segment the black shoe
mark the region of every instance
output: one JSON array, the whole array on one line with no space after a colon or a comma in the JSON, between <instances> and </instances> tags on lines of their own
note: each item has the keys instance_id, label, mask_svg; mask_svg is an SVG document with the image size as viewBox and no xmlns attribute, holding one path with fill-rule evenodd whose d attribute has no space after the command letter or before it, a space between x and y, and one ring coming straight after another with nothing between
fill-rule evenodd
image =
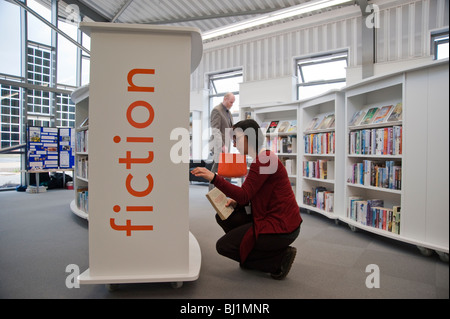
<instances>
[{"instance_id":1,"label":"black shoe","mask_svg":"<svg viewBox=\"0 0 450 319\"><path fill-rule=\"evenodd\" d=\"M280 280L284 279L286 277L290 270L296 255L297 251L295 247L291 247L289 246L286 250L285 254L283 257L280 269L280 271L276 273L272 273L271 276L273 279Z\"/></svg>"}]
</instances>

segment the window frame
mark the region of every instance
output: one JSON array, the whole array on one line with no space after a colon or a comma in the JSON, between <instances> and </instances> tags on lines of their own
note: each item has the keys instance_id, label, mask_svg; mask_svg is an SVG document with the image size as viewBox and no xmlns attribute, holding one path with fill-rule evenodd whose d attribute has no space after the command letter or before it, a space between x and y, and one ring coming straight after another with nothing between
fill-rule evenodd
<instances>
[{"instance_id":1,"label":"window frame","mask_svg":"<svg viewBox=\"0 0 450 319\"><path fill-rule=\"evenodd\" d=\"M447 28L446 30L442 30L431 32L430 38L431 44L430 46L431 50L431 56L432 54L434 60L438 60L439 48L439 46L446 43L448 44L449 42L449 31Z\"/></svg>"},{"instance_id":2,"label":"window frame","mask_svg":"<svg viewBox=\"0 0 450 319\"><path fill-rule=\"evenodd\" d=\"M304 71L301 68L313 65L318 65L328 63L332 63L340 61L346 61L346 69L348 66L348 50L341 50L338 51L323 53L301 57L295 59L295 68L297 79L296 89L297 95L297 99L300 99L300 88L303 87L332 84L337 83L344 83L344 86L346 81L346 77L342 78L338 77L331 79L327 80L305 81Z\"/></svg>"}]
</instances>

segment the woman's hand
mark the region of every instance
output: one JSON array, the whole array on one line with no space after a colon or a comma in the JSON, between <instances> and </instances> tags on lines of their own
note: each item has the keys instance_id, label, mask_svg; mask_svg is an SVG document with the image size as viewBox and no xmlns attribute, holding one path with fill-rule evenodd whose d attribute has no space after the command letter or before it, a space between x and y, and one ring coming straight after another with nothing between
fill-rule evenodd
<instances>
[{"instance_id":1,"label":"woman's hand","mask_svg":"<svg viewBox=\"0 0 450 319\"><path fill-rule=\"evenodd\" d=\"M211 182L215 175L215 174L204 167L195 167L191 172L191 174L195 175L197 177L201 177Z\"/></svg>"},{"instance_id":2,"label":"woman's hand","mask_svg":"<svg viewBox=\"0 0 450 319\"><path fill-rule=\"evenodd\" d=\"M226 204L224 205L227 207L231 206L232 208L236 208L237 204L238 203L234 200L230 198L229 198Z\"/></svg>"}]
</instances>

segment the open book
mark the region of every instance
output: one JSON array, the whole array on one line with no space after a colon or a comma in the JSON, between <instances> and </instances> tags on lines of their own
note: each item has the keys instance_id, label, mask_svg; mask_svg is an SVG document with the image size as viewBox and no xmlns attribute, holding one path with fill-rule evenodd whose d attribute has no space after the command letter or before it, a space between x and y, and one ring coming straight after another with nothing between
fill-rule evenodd
<instances>
[{"instance_id":1,"label":"open book","mask_svg":"<svg viewBox=\"0 0 450 319\"><path fill-rule=\"evenodd\" d=\"M217 188L215 187L206 194L206 196L214 208L221 219L224 220L228 218L234 210L231 206L227 207L225 205L227 202L227 198L224 193Z\"/></svg>"}]
</instances>

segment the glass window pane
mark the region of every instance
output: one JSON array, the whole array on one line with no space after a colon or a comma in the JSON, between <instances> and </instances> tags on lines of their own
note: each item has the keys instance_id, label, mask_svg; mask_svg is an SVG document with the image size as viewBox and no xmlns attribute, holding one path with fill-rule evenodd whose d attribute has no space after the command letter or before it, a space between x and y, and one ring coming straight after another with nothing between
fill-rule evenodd
<instances>
[{"instance_id":1,"label":"glass window pane","mask_svg":"<svg viewBox=\"0 0 450 319\"><path fill-rule=\"evenodd\" d=\"M345 60L340 60L338 61L321 63L319 64L314 64L301 67L303 74L305 82L308 82L337 79L346 77L346 70L347 64Z\"/></svg>"},{"instance_id":2,"label":"glass window pane","mask_svg":"<svg viewBox=\"0 0 450 319\"><path fill-rule=\"evenodd\" d=\"M82 82L81 85L86 85L90 83L90 59L88 58L83 57L82 62L81 78Z\"/></svg>"},{"instance_id":3,"label":"glass window pane","mask_svg":"<svg viewBox=\"0 0 450 319\"><path fill-rule=\"evenodd\" d=\"M58 42L57 75L57 83L60 84L75 86L77 85L76 80L76 69L77 65L76 61L77 57L77 47L64 37L58 34ZM72 24L66 23L60 20L58 23L58 27L65 33L74 39L77 39L77 26Z\"/></svg>"},{"instance_id":4,"label":"glass window pane","mask_svg":"<svg viewBox=\"0 0 450 319\"><path fill-rule=\"evenodd\" d=\"M21 76L20 60L21 56L20 51L20 10L19 6L10 3L6 1L0 1L0 20L1 40L2 43L0 51L0 73L3 73L17 76ZM7 29L7 32L3 31Z\"/></svg>"},{"instance_id":5,"label":"glass window pane","mask_svg":"<svg viewBox=\"0 0 450 319\"><path fill-rule=\"evenodd\" d=\"M437 58L438 60L441 59L449 58L449 42L445 42L447 43L442 43L437 46Z\"/></svg>"},{"instance_id":6,"label":"glass window pane","mask_svg":"<svg viewBox=\"0 0 450 319\"><path fill-rule=\"evenodd\" d=\"M239 84L243 81L243 77L241 75L237 77L228 78L213 80L217 93L232 92L239 91Z\"/></svg>"},{"instance_id":7,"label":"glass window pane","mask_svg":"<svg viewBox=\"0 0 450 319\"><path fill-rule=\"evenodd\" d=\"M27 13L28 21L28 39L35 42L44 44L50 46L51 44L51 28L34 16L33 14ZM28 0L27 4L30 8L51 23L51 11L40 4L34 0Z\"/></svg>"}]
</instances>

